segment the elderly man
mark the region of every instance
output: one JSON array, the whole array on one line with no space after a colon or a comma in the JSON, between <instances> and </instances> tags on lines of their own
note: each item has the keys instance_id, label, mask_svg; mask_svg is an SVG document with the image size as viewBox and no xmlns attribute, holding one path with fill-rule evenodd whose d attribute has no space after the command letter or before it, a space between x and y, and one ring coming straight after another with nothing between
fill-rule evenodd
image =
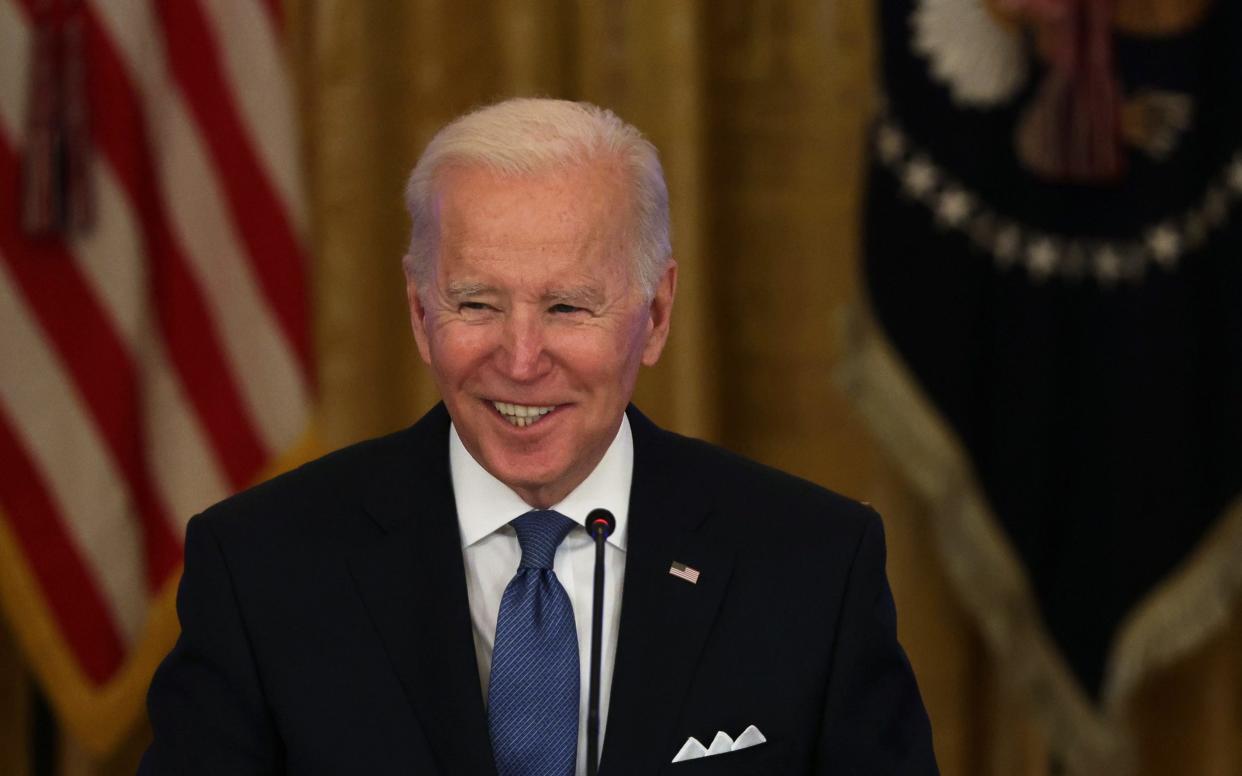
<instances>
[{"instance_id":1,"label":"elderly man","mask_svg":"<svg viewBox=\"0 0 1242 776\"><path fill-rule=\"evenodd\" d=\"M667 195L656 151L634 128L595 106L550 100L510 100L458 118L433 139L412 174L407 193L414 234L405 264L411 321L420 354L433 373L444 402L407 430L345 449L217 505L190 523L179 601L183 634L153 680L148 703L155 736L141 773L327 773L564 776L585 772L594 547L581 523L593 508L607 508L617 520L606 546L600 681L601 774L935 774L928 720L896 633L880 521L873 511L810 484L656 427L629 404L640 365L656 363L667 340L678 271L669 248Z\"/></svg>"}]
</instances>

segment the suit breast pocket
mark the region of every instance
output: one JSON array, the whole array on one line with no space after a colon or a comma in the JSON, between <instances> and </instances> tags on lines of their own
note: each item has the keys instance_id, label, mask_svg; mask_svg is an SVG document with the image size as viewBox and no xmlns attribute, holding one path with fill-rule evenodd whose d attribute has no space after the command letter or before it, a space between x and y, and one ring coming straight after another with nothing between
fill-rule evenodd
<instances>
[{"instance_id":1,"label":"suit breast pocket","mask_svg":"<svg viewBox=\"0 0 1242 776\"><path fill-rule=\"evenodd\" d=\"M665 765L661 772L665 776L773 776L783 773L783 747L777 743L770 741L734 752L729 752Z\"/></svg>"}]
</instances>

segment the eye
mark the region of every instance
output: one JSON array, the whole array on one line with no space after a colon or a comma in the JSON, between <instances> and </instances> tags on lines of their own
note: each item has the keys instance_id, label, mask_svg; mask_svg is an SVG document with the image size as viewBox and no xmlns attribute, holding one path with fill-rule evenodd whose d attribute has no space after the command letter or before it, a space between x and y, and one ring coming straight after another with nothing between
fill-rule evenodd
<instances>
[{"instance_id":1,"label":"eye","mask_svg":"<svg viewBox=\"0 0 1242 776\"><path fill-rule=\"evenodd\" d=\"M459 303L459 311L484 311L494 309L488 303L473 301Z\"/></svg>"},{"instance_id":2,"label":"eye","mask_svg":"<svg viewBox=\"0 0 1242 776\"><path fill-rule=\"evenodd\" d=\"M549 312L560 314L568 314L583 311L583 308L563 303L559 303L549 307Z\"/></svg>"}]
</instances>

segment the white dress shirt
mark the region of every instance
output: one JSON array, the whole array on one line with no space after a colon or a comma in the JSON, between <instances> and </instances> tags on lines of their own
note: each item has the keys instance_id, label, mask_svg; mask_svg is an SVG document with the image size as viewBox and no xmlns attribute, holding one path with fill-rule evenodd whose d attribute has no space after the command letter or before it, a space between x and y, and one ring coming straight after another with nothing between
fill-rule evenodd
<instances>
[{"instance_id":1,"label":"white dress shirt","mask_svg":"<svg viewBox=\"0 0 1242 776\"><path fill-rule=\"evenodd\" d=\"M616 529L606 542L600 680L600 745L602 750L616 646L625 561L628 510L633 464L633 442L628 419L623 416L617 435L593 472L563 500L550 508L578 522L556 551L553 570L568 594L574 613L579 649L580 684L577 774L586 773L586 741L594 565L594 545L582 524L590 510L606 507L616 517ZM509 522L533 508L488 472L468 453L454 427L450 429L449 460L463 550L469 606L483 696L485 705L499 609L504 590L519 568L521 552L516 533Z\"/></svg>"}]
</instances>

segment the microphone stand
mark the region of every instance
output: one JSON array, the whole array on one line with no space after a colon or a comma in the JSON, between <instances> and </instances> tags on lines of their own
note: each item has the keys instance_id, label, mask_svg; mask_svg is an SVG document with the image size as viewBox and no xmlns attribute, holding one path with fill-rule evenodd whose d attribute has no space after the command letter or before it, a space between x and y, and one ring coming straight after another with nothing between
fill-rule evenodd
<instances>
[{"instance_id":1,"label":"microphone stand","mask_svg":"<svg viewBox=\"0 0 1242 776\"><path fill-rule=\"evenodd\" d=\"M599 762L599 708L603 605L605 568L604 555L606 540L615 528L615 517L606 509L595 509L587 516L586 527L595 544L595 559L593 593L590 663L590 676L587 718L587 776L596 776Z\"/></svg>"}]
</instances>

